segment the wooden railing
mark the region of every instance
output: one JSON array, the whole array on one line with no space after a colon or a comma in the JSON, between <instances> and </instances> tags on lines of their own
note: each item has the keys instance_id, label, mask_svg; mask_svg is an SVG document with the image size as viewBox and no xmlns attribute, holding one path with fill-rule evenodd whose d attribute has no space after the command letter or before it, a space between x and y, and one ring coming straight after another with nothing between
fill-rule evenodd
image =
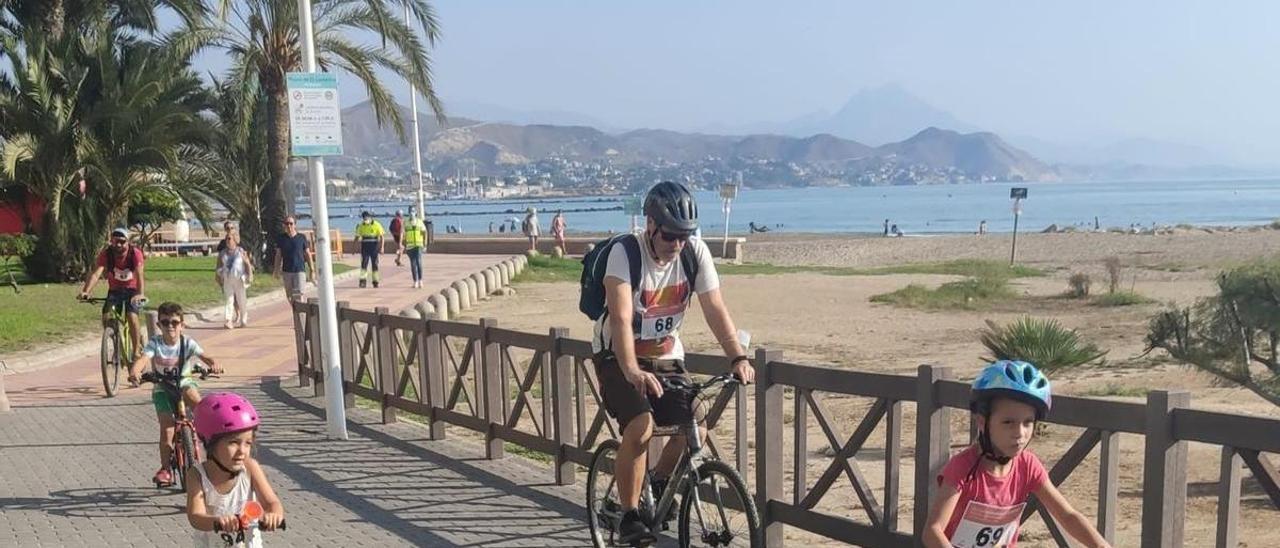
<instances>
[{"instance_id":1,"label":"wooden railing","mask_svg":"<svg viewBox=\"0 0 1280 548\"><path fill-rule=\"evenodd\" d=\"M951 409L968 410L969 384L951 380L948 367L920 366L915 377L828 368L784 362L781 352L756 351L757 383L753 388L728 388L709 405L706 416L709 450L750 478L770 546L782 546L782 526L790 526L843 542L867 546L914 546L923 528L937 476L952 450ZM602 407L589 342L570 338L567 329L553 328L545 335L503 329L491 318L476 324L401 317L382 309L361 312L339 302L339 348L346 405L353 406L357 395L378 402L384 422L396 422L398 410L422 416L432 440L447 439L447 424L483 434L486 458L502 458L505 442L551 456L556 484L575 483L575 465L587 466L597 443L618 433ZM1096 524L1102 534L1115 543L1119 492L1119 435L1126 432L1145 438L1142 478L1142 547L1182 546L1186 506L1188 441L1222 447L1215 545L1236 547L1244 464L1275 506L1280 509L1280 474L1264 453L1280 453L1280 420L1189 409L1189 393L1151 391L1145 404L1056 395L1047 423L1084 429L1072 445L1049 468L1050 481L1061 486L1096 448L1099 452ZM317 303L292 303L300 383L323 395ZM830 400L851 397L870 399L871 405L852 431L829 410ZM874 431L883 435L881 488L875 489L860 459ZM808 436L814 424L828 443L830 461L810 484ZM726 373L730 364L721 356L688 354L685 367L695 375ZM914 481L909 529L900 525L902 460L910 459ZM1023 521L1039 513L1057 545L1066 546L1066 538L1034 499L1025 509ZM914 403L914 452L903 449L904 403ZM857 504L822 503L847 482ZM783 412L790 393L791 425ZM855 506L854 514L831 510Z\"/></svg>"}]
</instances>

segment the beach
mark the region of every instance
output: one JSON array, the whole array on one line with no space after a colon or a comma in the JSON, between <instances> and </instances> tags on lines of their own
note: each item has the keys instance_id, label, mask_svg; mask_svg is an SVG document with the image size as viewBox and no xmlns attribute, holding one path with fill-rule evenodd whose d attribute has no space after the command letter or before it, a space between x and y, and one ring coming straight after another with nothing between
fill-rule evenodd
<instances>
[{"instance_id":1,"label":"beach","mask_svg":"<svg viewBox=\"0 0 1280 548\"><path fill-rule=\"evenodd\" d=\"M980 309L931 311L870 302L871 296L891 292L912 283L935 287L960 277L934 274L832 275L811 272L722 276L722 290L737 326L753 333L753 345L782 350L787 361L911 376L921 363L952 367L953 378L970 380L984 362L978 332L988 320L1003 324L1026 315L1056 319L1108 352L1103 363L1056 373L1054 379L1055 393L1117 398L1141 403L1145 389L1190 390L1193 407L1280 418L1277 408L1244 389L1225 386L1156 352L1146 354L1145 333L1150 316L1172 303L1186 306L1215 292L1214 279L1221 269L1280 252L1280 230L1256 229L1203 231L1195 228L1162 235L1099 233L1019 234L1018 262L1047 271L1047 276L1012 279L1017 298ZM966 259L1008 260L1011 235L958 235L893 238L855 236L769 234L748 238L747 262L870 268ZM577 310L578 288L574 283L518 283L514 297L490 300L463 318L500 317L504 328L543 333L551 326L569 327L572 338L590 338L591 322ZM1216 503L1215 485L1219 471L1219 448L1191 443L1186 546L1212 545ZM1138 545L1143 439L1124 434L1121 443L1119 546ZM1103 307L1063 297L1070 274L1083 271L1094 279L1094 293L1106 291L1105 259L1117 256L1122 262L1121 287L1153 299L1153 303L1120 307ZM1280 533L1269 527L1280 515L1246 473L1240 537L1253 546L1280 545ZM1086 515L1095 515L1097 459L1095 451L1062 488ZM1082 430L1053 424L1034 440L1033 450L1051 464L1073 443ZM872 402L868 399L828 396L823 404L849 432ZM699 313L691 313L681 334L689 351L719 353ZM842 480L818 507L838 514L864 517L848 483ZM821 474L830 458L822 450L830 444L812 422L809 429L811 457L810 481ZM1020 546L1052 545L1052 539L1036 517L1026 524ZM967 438L967 415L952 412L954 450L959 450ZM870 484L880 487L882 463L875 452L864 456ZM867 447L883 447L882 425L867 443ZM902 441L908 453L914 435L909 425ZM910 497L910 474L904 474L903 493ZM798 541L813 542L812 538L789 531ZM907 425L913 424L912 409L906 405Z\"/></svg>"}]
</instances>

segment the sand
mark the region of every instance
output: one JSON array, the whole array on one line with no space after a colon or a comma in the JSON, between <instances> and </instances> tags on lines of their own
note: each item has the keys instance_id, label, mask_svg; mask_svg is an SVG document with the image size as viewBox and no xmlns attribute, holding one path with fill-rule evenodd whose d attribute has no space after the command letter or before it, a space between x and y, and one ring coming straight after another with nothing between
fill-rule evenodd
<instances>
[{"instance_id":1,"label":"sand","mask_svg":"<svg viewBox=\"0 0 1280 548\"><path fill-rule=\"evenodd\" d=\"M1192 391L1194 407L1280 418L1279 410L1247 391L1218 385L1210 378L1156 354L1143 355L1146 320L1168 303L1188 304L1214 291L1213 277L1224 267L1280 251L1280 230L1207 233L1198 231L1163 236L1107 234L1032 234L1019 236L1020 262L1050 270L1050 277L1020 279L1013 283L1023 298L983 311L923 311L871 303L868 298L915 283L935 286L958 278L936 275L830 276L815 274L725 276L723 293L738 326L753 333L753 345L782 350L788 361L851 369L912 375L920 363L951 366L957 378L970 379L983 363L977 332L987 319L1002 323L1024 315L1055 318L1110 352L1102 364L1054 375L1055 393L1085 395L1151 389ZM773 235L749 241L747 260L789 265L808 264L867 267L968 258L1008 258L1008 235L899 238ZM590 322L576 310L578 291L575 284L518 284L514 298L492 299L467 315L502 318L502 327L542 333L552 326L569 327L574 338L590 337ZM1213 544L1220 448L1191 443L1186 546ZM1061 297L1071 272L1086 271L1094 277L1096 291L1104 285L1103 259L1116 255L1126 264L1123 286L1161 302L1123 308L1101 308ZM1122 436L1120 532L1116 546L1137 545L1140 520L1142 437ZM1280 546L1280 532L1270 527L1280 516L1246 471L1240 537L1247 546ZM1097 449L1062 487L1081 512L1094 516L1097 487ZM847 437L872 402L861 398L824 397L825 406ZM1051 466L1081 431L1053 425L1034 441L1034 450ZM867 522L847 481L842 477L817 508ZM828 441L810 417L808 432L810 486L826 467ZM883 460L869 449L883 447L882 424L859 457L868 480L878 491L882 486ZM710 332L694 312L682 336L691 351L714 351ZM1027 523L1020 546L1053 545L1038 517ZM910 527L911 473L903 467L901 527ZM958 450L966 439L966 416L953 412L953 439ZM907 405L903 448L909 456L914 438L912 406ZM790 528L787 535L797 542L827 544ZM1119 399L1141 403L1140 396Z\"/></svg>"}]
</instances>

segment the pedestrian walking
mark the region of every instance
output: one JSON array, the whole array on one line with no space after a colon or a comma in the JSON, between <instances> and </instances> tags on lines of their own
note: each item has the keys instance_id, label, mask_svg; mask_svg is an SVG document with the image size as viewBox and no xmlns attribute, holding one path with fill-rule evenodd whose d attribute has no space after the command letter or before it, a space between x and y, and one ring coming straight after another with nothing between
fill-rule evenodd
<instances>
[{"instance_id":1,"label":"pedestrian walking","mask_svg":"<svg viewBox=\"0 0 1280 548\"><path fill-rule=\"evenodd\" d=\"M295 217L289 216L284 219L284 233L278 236L276 242L276 253L273 271L274 276L282 281L287 297L291 301L300 300L306 282L311 282L314 278L315 268L308 239L305 235L297 232Z\"/></svg>"}]
</instances>

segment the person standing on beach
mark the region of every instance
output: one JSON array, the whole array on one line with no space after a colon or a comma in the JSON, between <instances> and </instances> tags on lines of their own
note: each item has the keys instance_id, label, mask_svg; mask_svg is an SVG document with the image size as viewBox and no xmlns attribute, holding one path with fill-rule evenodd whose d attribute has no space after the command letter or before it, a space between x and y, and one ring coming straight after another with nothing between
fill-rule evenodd
<instances>
[{"instance_id":1,"label":"person standing on beach","mask_svg":"<svg viewBox=\"0 0 1280 548\"><path fill-rule=\"evenodd\" d=\"M401 266L402 250L403 248L402 243L404 232L404 223L401 210L397 210L389 225L389 230L393 238L397 250L395 258L395 262L396 266Z\"/></svg>"},{"instance_id":2,"label":"person standing on beach","mask_svg":"<svg viewBox=\"0 0 1280 548\"><path fill-rule=\"evenodd\" d=\"M567 247L565 243L565 232L566 224L562 210L559 210L551 222L551 231L555 240L557 245L563 254L567 254Z\"/></svg>"},{"instance_id":3,"label":"person standing on beach","mask_svg":"<svg viewBox=\"0 0 1280 548\"><path fill-rule=\"evenodd\" d=\"M978 230L978 235L985 235L987 232L987 220L982 220L979 225Z\"/></svg>"},{"instance_id":4,"label":"person standing on beach","mask_svg":"<svg viewBox=\"0 0 1280 548\"><path fill-rule=\"evenodd\" d=\"M315 269L314 263L310 252L310 245L306 236L297 232L296 227L296 219L292 216L287 216L284 221L284 233L278 236L276 242L277 251L274 263L273 273L276 278L281 279L289 301L301 300L304 284L313 280Z\"/></svg>"},{"instance_id":5,"label":"person standing on beach","mask_svg":"<svg viewBox=\"0 0 1280 548\"><path fill-rule=\"evenodd\" d=\"M883 225L883 236L888 237L890 233L890 220L885 218Z\"/></svg>"},{"instance_id":6,"label":"person standing on beach","mask_svg":"<svg viewBox=\"0 0 1280 548\"><path fill-rule=\"evenodd\" d=\"M529 241L531 251L537 251L537 241L540 235L536 210L534 207L529 207L525 218L523 222L522 231Z\"/></svg>"}]
</instances>

